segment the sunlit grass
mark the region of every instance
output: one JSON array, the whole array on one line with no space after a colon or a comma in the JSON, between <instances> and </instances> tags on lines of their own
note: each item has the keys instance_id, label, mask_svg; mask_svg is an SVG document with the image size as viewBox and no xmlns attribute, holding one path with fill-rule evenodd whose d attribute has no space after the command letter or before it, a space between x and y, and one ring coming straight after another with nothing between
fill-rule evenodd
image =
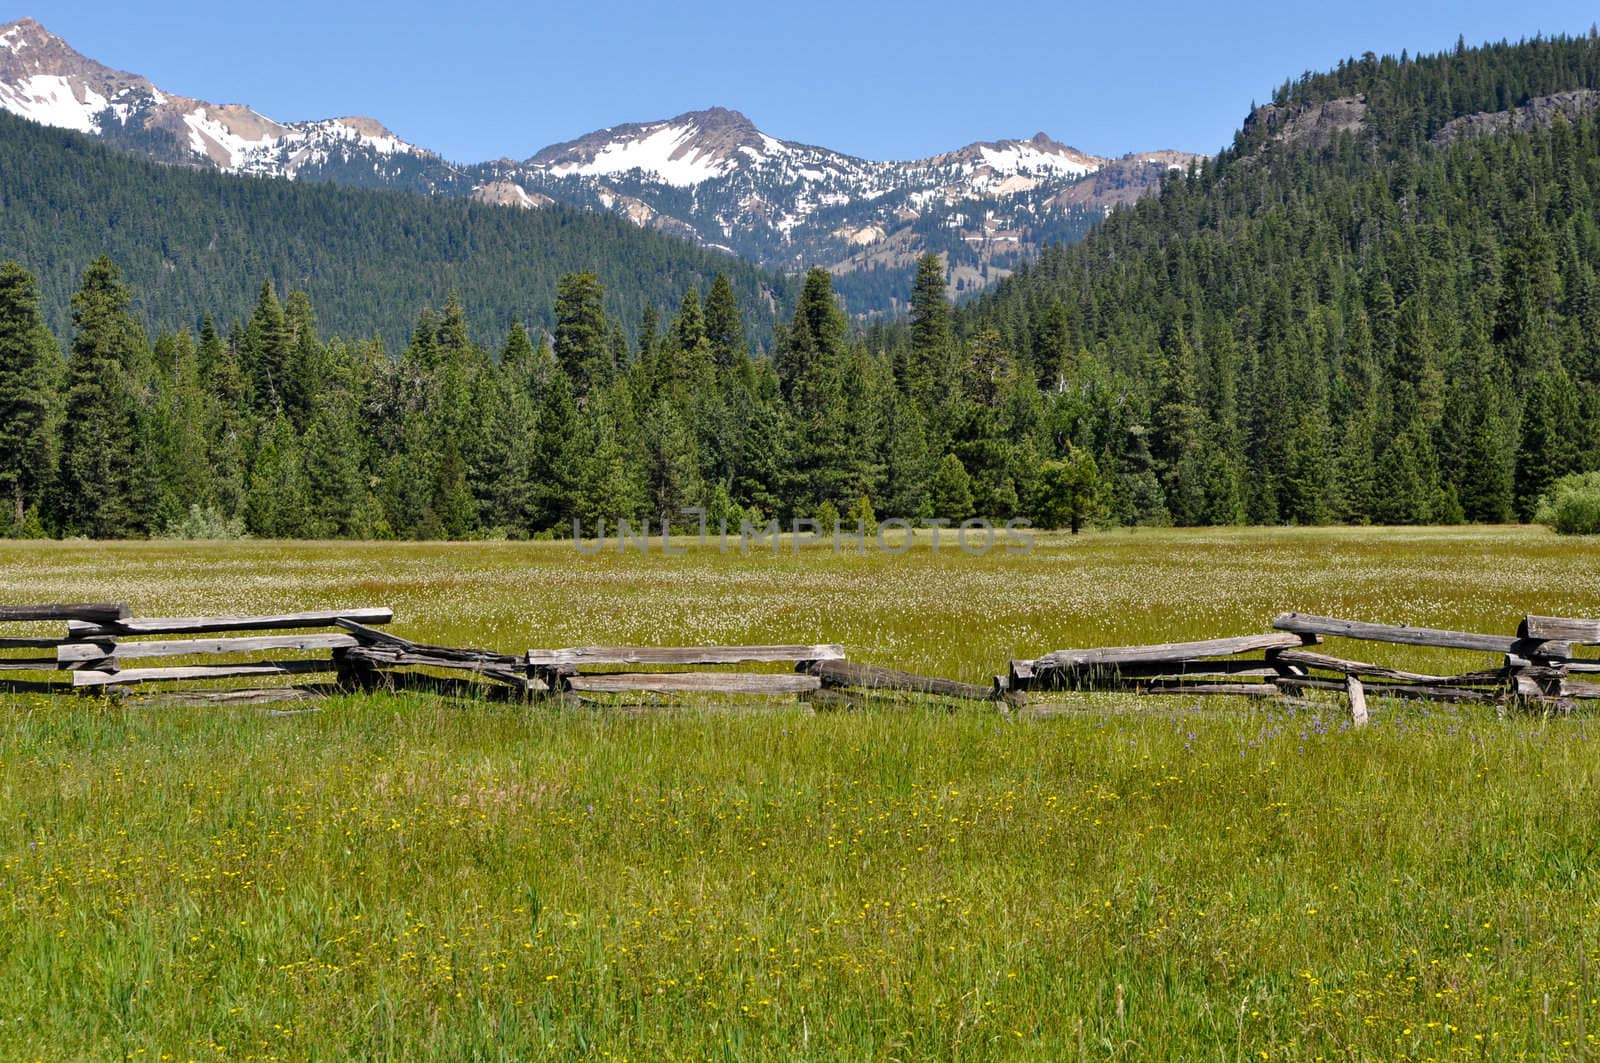
<instances>
[{"instance_id":1,"label":"sunlit grass","mask_svg":"<svg viewBox=\"0 0 1600 1063\"><path fill-rule=\"evenodd\" d=\"M819 716L794 703L634 712L512 707L410 696L336 699L305 715L22 696L0 703L0 1058L517 1058L583 1055L618 1058L1575 1058L1594 1041L1600 914L1599 746L1591 719L1496 718L1492 710L1375 706L1372 728L1351 733L1335 700L1313 709L1073 696L1008 717L982 706L949 713L902 705ZM1122 533L1049 541L1030 557L784 555L584 558L555 545L9 544L0 547L0 600L127 597L145 614L388 603L402 635L509 649L607 642L843 641L854 658L981 681L1012 657L1066 646L1256 632L1281 608L1509 632L1522 612L1600 613L1600 546L1516 529L1470 531ZM1417 661L1415 650L1362 646L1368 659Z\"/></svg>"}]
</instances>

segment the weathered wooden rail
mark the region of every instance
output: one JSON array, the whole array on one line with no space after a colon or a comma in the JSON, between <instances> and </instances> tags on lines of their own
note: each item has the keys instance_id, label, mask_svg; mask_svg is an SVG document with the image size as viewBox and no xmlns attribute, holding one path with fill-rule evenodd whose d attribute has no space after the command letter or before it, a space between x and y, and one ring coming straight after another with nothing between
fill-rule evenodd
<instances>
[{"instance_id":1,"label":"weathered wooden rail","mask_svg":"<svg viewBox=\"0 0 1600 1063\"><path fill-rule=\"evenodd\" d=\"M1580 700L1600 700L1600 682L1577 677L1600 674L1600 658L1575 657L1574 646L1600 646L1600 620L1529 615L1510 636L1287 613L1275 617L1270 632L1167 644L1060 649L1015 661L987 687L850 661L837 644L721 646L588 646L527 650L519 654L418 643L379 629L394 619L391 609L370 607L242 616L136 617L124 602L57 605L0 605L0 623L66 622L65 634L0 637L0 672L52 674L43 681L7 682L11 688L119 691L142 684L185 684L329 674L336 678L330 689L414 689L497 691L502 697L582 700L585 696L797 695L819 707L859 704L866 697L897 693L945 699L1020 704L1029 692L1110 690L1142 695L1220 695L1256 698L1296 697L1319 691L1344 695L1358 727L1368 720L1368 696L1572 711ZM1337 655L1320 646L1325 638L1488 654L1499 658L1489 666L1454 674L1410 670ZM259 691L201 689L230 704L273 695L303 696L307 688L286 686ZM740 667L792 665L787 672Z\"/></svg>"},{"instance_id":2,"label":"weathered wooden rail","mask_svg":"<svg viewBox=\"0 0 1600 1063\"><path fill-rule=\"evenodd\" d=\"M113 692L143 684L176 685L326 674L337 677L333 689L499 690L507 696L578 699L585 695L820 695L824 689L903 690L944 698L989 700L997 695L988 688L851 663L839 645L685 646L595 646L529 650L517 656L492 650L426 645L378 629L394 618L389 608L350 608L267 615L164 617L135 617L124 602L0 607L0 619L21 622L66 621L66 635L0 638L0 650L48 651L0 659L0 671L66 673L45 687ZM267 699L280 690L286 697L304 696L305 688L286 686L257 691L225 690L191 691L197 698L211 692L223 704ZM726 666L792 664L789 672L725 670Z\"/></svg>"},{"instance_id":3,"label":"weathered wooden rail","mask_svg":"<svg viewBox=\"0 0 1600 1063\"><path fill-rule=\"evenodd\" d=\"M1144 695L1219 695L1271 698L1322 690L1346 695L1354 724L1364 726L1369 718L1367 694L1402 699L1537 707L1548 711L1571 712L1577 699L1600 698L1600 684L1572 678L1574 674L1600 673L1600 660L1575 658L1574 645L1600 645L1600 620L1528 616L1511 636L1367 622L1297 613L1282 613L1272 623L1275 633L1171 644L1058 650L1035 659L1012 661L1009 674L997 681L1014 690L1118 690ZM1501 658L1495 666L1453 675L1442 675L1373 664L1312 649L1326 637L1491 654Z\"/></svg>"}]
</instances>

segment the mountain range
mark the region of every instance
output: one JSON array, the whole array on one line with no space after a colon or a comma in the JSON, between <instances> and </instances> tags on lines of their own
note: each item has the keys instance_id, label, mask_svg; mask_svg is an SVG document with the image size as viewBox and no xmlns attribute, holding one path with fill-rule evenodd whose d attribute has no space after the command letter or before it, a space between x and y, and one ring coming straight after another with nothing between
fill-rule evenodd
<instances>
[{"instance_id":1,"label":"mountain range","mask_svg":"<svg viewBox=\"0 0 1600 1063\"><path fill-rule=\"evenodd\" d=\"M1113 207L1131 203L1158 185L1164 174L1203 158L1176 150L1133 153L1114 159L1084 153L1041 133L1030 139L976 143L925 159L897 162L874 161L769 136L738 111L715 107L663 120L616 126L542 149L529 157L460 165L405 140L374 119L354 116L284 123L237 104L217 104L164 90L140 75L112 69L82 55L31 18L0 26L0 107L34 121L98 136L114 147L161 161L227 172L391 189L532 209L559 203L605 212L781 271L826 264L855 310L890 310L902 296L915 259L929 250L945 256L952 295L982 287L1049 244L1076 240Z\"/></svg>"}]
</instances>

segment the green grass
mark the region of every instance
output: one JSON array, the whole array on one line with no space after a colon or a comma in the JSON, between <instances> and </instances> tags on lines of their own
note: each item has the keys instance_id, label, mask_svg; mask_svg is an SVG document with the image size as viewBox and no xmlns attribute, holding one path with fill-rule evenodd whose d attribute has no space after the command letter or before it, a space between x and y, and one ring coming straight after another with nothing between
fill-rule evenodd
<instances>
[{"instance_id":1,"label":"green grass","mask_svg":"<svg viewBox=\"0 0 1600 1063\"><path fill-rule=\"evenodd\" d=\"M793 702L626 710L523 708L409 696L336 699L303 716L17 695L0 705L0 1058L609 1058L1576 1059L1594 1051L1600 950L1600 746L1593 719L1496 718L1490 710L1375 706L1373 727L1350 733L1337 701L1314 709L1070 696L1013 715L902 704L820 716ZM0 600L129 597L143 613L391 603L402 635L507 648L603 642L843 641L854 658L979 680L1020 656L1062 646L1256 632L1281 608L1508 632L1524 611L1595 615L1600 606L1600 543L1517 529L1106 534L1048 541L1031 557L860 557L578 556L552 545L0 544ZM1416 650L1361 646L1367 659L1416 663Z\"/></svg>"}]
</instances>

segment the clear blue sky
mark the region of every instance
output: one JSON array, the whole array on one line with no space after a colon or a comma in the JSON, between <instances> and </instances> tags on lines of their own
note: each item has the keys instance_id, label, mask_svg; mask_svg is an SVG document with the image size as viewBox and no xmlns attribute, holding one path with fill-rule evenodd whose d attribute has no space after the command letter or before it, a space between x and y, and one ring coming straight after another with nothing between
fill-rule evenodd
<instances>
[{"instance_id":1,"label":"clear blue sky","mask_svg":"<svg viewBox=\"0 0 1600 1063\"><path fill-rule=\"evenodd\" d=\"M245 4L172 0L149 4L24 0L0 21L31 14L91 58L144 75L170 91L220 102L241 102L282 121L361 113L378 118L403 137L460 162L531 155L537 148L604 126L668 116L716 104L744 110L766 133L874 158L916 158L982 139L1047 133L1085 150L1106 154L1167 147L1210 152L1225 144L1253 99L1262 100L1285 78L1364 52L1440 51L1464 34L1468 42L1587 30L1600 8L1575 2L1480 0L1453 3L1353 0L1343 3L1070 2L809 0L678 3L478 1L452 4L303 2Z\"/></svg>"}]
</instances>

